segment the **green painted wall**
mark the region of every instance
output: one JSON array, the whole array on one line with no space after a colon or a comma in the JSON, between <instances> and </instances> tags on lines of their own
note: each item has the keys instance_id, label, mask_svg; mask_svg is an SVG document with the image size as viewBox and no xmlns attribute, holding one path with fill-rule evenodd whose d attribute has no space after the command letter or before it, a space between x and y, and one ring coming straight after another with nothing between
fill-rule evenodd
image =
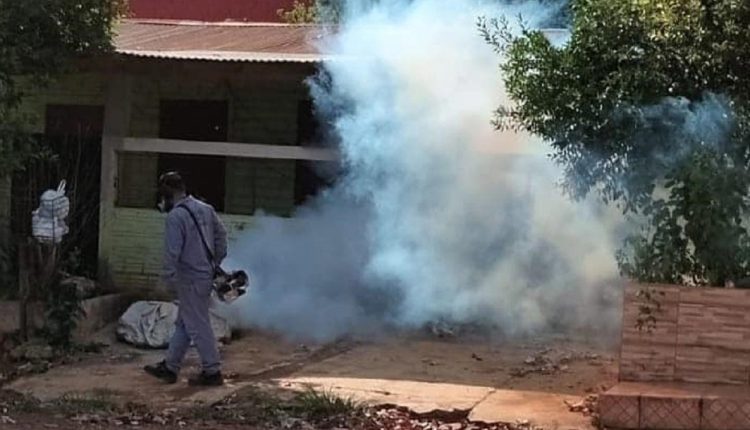
<instances>
[{"instance_id":1,"label":"green painted wall","mask_svg":"<svg viewBox=\"0 0 750 430\"><path fill-rule=\"evenodd\" d=\"M158 137L159 119L159 103L161 99L186 99L227 100L229 104L229 141L268 144L295 144L297 135L297 108L299 100L306 98L306 89L300 79L284 82L267 82L261 81L237 83L179 80L167 77L160 79L141 77L136 80L131 114L130 131L133 137ZM256 208L270 213L287 216L293 211L294 203L295 162L290 160L271 160L227 159L225 208L227 213L251 215ZM127 154L120 157L119 165L118 186L119 204L129 207L152 204L157 176L157 154Z\"/></svg>"},{"instance_id":2,"label":"green painted wall","mask_svg":"<svg viewBox=\"0 0 750 430\"><path fill-rule=\"evenodd\" d=\"M295 161L291 160L247 159L229 159L227 163L225 208L227 213L252 215L257 209L269 214L288 216L293 212L294 204Z\"/></svg>"},{"instance_id":3,"label":"green painted wall","mask_svg":"<svg viewBox=\"0 0 750 430\"><path fill-rule=\"evenodd\" d=\"M297 109L298 101L309 97L301 77L284 82L251 81L234 83L225 81L217 82L207 82L203 80L188 80L183 75L163 78L137 77L135 84L130 126L131 136L138 137L157 137L159 125L159 104L161 99L227 100L229 104L229 140L235 142L274 144L295 144L297 132Z\"/></svg>"},{"instance_id":4,"label":"green painted wall","mask_svg":"<svg viewBox=\"0 0 750 430\"><path fill-rule=\"evenodd\" d=\"M134 137L158 137L159 119L159 103L161 99L204 99L225 100L229 101L229 141L269 144L295 144L297 132L297 107L299 101L308 97L306 88L302 82L303 76L290 76L288 80L248 79L193 79L186 73L167 72L157 75L139 75L134 78L129 134ZM156 287L161 269L162 255L163 216L155 210L135 207L151 206L156 190L157 158L155 154L129 154L118 154L117 202L102 202L103 206L116 204L111 217L101 223L102 258L113 281L120 287ZM261 209L267 213L288 216L293 212L294 203L295 162L290 160L227 159L225 214L221 215L232 237L252 226L254 210ZM108 77L94 73L66 77L25 99L21 110L31 118L30 130L43 133L45 122L44 113L46 104L79 104L104 105ZM0 229L7 218L9 182L0 180Z\"/></svg>"},{"instance_id":5,"label":"green painted wall","mask_svg":"<svg viewBox=\"0 0 750 430\"><path fill-rule=\"evenodd\" d=\"M135 81L130 126L131 137L158 137L159 121L159 100L164 99L186 99L227 100L229 104L229 141L266 144L295 144L297 135L297 108L299 100L307 98L307 91L300 78L286 82L251 81L234 83L224 81L215 83L174 77L153 78L139 77ZM125 287L157 286L162 260L163 215L152 209L132 208L153 205L157 175L157 154L129 154L118 155L118 206L114 211L114 217L103 224L108 240L101 249L109 264L109 270L116 284ZM252 225L252 215L258 208L267 213L285 216L291 215L294 207L295 161L288 160L228 158L226 166L225 187L225 214L220 214L233 238L242 230Z\"/></svg>"},{"instance_id":6,"label":"green painted wall","mask_svg":"<svg viewBox=\"0 0 750 430\"><path fill-rule=\"evenodd\" d=\"M106 77L101 74L89 73L63 76L44 88L36 88L26 84L25 90L29 95L23 101L20 109L21 113L27 116L30 121L29 127L31 132L43 133L45 126L45 115L46 105L54 104L97 105L104 106L106 86Z\"/></svg>"},{"instance_id":7,"label":"green painted wall","mask_svg":"<svg viewBox=\"0 0 750 430\"><path fill-rule=\"evenodd\" d=\"M300 83L290 83L286 85L276 83L272 85L240 86L234 89L230 104L230 126L229 133L231 141L255 143L291 145L296 144L297 132L297 109L299 100L308 98L306 88Z\"/></svg>"},{"instance_id":8,"label":"green painted wall","mask_svg":"<svg viewBox=\"0 0 750 430\"><path fill-rule=\"evenodd\" d=\"M110 272L118 287L135 287L152 286L157 287L160 283L159 277L162 267L163 247L164 215L154 210L144 209L116 208L113 212L113 217L107 220L107 227L111 232L111 240L105 244L103 250L106 254ZM253 222L253 217L221 214L221 218L228 231L230 240L234 240L242 231L251 227Z\"/></svg>"}]
</instances>

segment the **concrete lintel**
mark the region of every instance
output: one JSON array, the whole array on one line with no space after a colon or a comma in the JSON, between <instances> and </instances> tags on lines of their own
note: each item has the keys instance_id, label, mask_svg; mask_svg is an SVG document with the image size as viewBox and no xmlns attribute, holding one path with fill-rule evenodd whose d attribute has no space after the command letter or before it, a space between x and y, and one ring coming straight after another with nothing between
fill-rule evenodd
<instances>
[{"instance_id":1,"label":"concrete lintel","mask_svg":"<svg viewBox=\"0 0 750 430\"><path fill-rule=\"evenodd\" d=\"M245 143L192 141L149 138L131 138L120 139L116 150L123 152L167 153L178 154L188 154L252 158L289 159L320 161L339 161L339 155L337 151L326 148L316 148L287 145L274 145Z\"/></svg>"}]
</instances>

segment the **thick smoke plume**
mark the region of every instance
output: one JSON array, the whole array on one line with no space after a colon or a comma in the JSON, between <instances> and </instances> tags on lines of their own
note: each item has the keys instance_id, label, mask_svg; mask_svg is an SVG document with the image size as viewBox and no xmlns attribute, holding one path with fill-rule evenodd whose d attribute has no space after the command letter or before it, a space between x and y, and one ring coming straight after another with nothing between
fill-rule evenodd
<instances>
[{"instance_id":1,"label":"thick smoke plume","mask_svg":"<svg viewBox=\"0 0 750 430\"><path fill-rule=\"evenodd\" d=\"M368 333L384 327L418 327L433 321L482 324L509 335L575 327L589 324L617 326L618 318L602 298L617 277L612 229L606 212L588 203L570 203L555 185L560 173L544 155L544 145L529 137L494 131L490 123L492 112L504 102L498 59L474 26L478 17L506 14L512 20L520 12L529 25L547 20L554 11L540 6L500 6L469 0L418 0L409 2L389 1L350 11L345 25L326 42L325 49L338 58L326 64L322 77L310 83L318 109L330 125L342 152L345 172L333 187L289 219L263 217L231 247L229 266L241 267L253 274L254 287L250 294L230 309L243 324L278 330L291 336L324 340L346 334Z\"/></svg>"}]
</instances>

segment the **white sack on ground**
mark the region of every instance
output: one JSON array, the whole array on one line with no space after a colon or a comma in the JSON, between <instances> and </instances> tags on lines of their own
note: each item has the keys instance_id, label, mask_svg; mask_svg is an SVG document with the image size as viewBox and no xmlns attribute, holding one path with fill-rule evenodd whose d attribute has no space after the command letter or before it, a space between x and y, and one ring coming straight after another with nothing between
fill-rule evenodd
<instances>
[{"instance_id":1,"label":"white sack on ground","mask_svg":"<svg viewBox=\"0 0 750 430\"><path fill-rule=\"evenodd\" d=\"M140 301L131 305L118 321L117 336L122 341L139 347L163 349L167 347L175 329L175 323L178 313L178 307L172 302ZM211 325L218 340L227 340L231 338L231 328L226 320L211 310Z\"/></svg>"}]
</instances>

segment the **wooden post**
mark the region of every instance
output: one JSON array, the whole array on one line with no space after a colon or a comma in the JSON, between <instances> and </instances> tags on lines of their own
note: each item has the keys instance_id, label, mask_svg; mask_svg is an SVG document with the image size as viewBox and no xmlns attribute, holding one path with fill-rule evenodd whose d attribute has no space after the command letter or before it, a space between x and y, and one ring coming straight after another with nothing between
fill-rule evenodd
<instances>
[{"instance_id":1,"label":"wooden post","mask_svg":"<svg viewBox=\"0 0 750 430\"><path fill-rule=\"evenodd\" d=\"M28 311L30 271L32 270L30 258L31 253L28 244L21 242L18 247L19 265L18 279L19 287L18 291L19 295L19 326L21 338L24 342L28 340Z\"/></svg>"},{"instance_id":2,"label":"wooden post","mask_svg":"<svg viewBox=\"0 0 750 430\"><path fill-rule=\"evenodd\" d=\"M20 333L23 340L28 340L29 334L29 305L32 300L45 300L39 293L45 293L49 288L53 288L53 282L58 271L58 265L59 245L41 243L32 238L28 238L26 242L20 244L18 249L19 257L19 315ZM35 288L32 292L32 284Z\"/></svg>"},{"instance_id":3,"label":"wooden post","mask_svg":"<svg viewBox=\"0 0 750 430\"><path fill-rule=\"evenodd\" d=\"M34 247L36 250L37 260L35 261L37 281L37 284L41 291L46 291L50 288L58 269L58 250L59 246L54 244L47 244L36 242L34 242Z\"/></svg>"}]
</instances>

